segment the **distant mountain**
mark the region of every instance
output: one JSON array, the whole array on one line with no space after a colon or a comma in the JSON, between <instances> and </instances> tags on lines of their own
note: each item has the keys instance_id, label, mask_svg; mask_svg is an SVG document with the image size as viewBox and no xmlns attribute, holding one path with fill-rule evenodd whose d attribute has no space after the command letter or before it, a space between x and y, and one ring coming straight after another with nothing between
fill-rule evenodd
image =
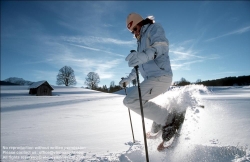
<instances>
[{"instance_id":1,"label":"distant mountain","mask_svg":"<svg viewBox=\"0 0 250 162\"><path fill-rule=\"evenodd\" d=\"M8 78L2 81L7 82L20 85L30 85L34 82L24 80L23 78L12 77Z\"/></svg>"},{"instance_id":2,"label":"distant mountain","mask_svg":"<svg viewBox=\"0 0 250 162\"><path fill-rule=\"evenodd\" d=\"M18 84L12 83L4 81L0 81L0 85L20 85Z\"/></svg>"}]
</instances>

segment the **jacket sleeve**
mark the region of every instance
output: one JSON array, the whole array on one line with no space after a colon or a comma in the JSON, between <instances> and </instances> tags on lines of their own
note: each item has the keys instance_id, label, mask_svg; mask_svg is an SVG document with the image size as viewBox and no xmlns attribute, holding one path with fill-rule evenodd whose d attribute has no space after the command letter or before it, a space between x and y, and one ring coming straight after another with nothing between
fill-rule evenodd
<instances>
[{"instance_id":1,"label":"jacket sleeve","mask_svg":"<svg viewBox=\"0 0 250 162\"><path fill-rule=\"evenodd\" d=\"M131 71L130 75L129 73L128 79L132 80L131 81L135 79L136 77L136 72L134 67Z\"/></svg>"},{"instance_id":2,"label":"jacket sleeve","mask_svg":"<svg viewBox=\"0 0 250 162\"><path fill-rule=\"evenodd\" d=\"M151 24L153 25L148 34L149 34L147 39L149 39L149 47L146 48L144 52L147 54L149 59L152 60L157 57L163 54L168 53L169 48L169 44L168 40L165 36L165 34L164 30L160 24Z\"/></svg>"}]
</instances>

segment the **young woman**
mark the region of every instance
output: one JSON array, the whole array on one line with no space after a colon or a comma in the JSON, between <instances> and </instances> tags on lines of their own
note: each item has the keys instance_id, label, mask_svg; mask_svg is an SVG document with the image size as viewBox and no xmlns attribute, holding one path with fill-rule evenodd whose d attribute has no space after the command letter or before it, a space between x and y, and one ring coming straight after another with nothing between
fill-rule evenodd
<instances>
[{"instance_id":1,"label":"young woman","mask_svg":"<svg viewBox=\"0 0 250 162\"><path fill-rule=\"evenodd\" d=\"M154 121L152 127L151 132L156 133L161 130L163 131L162 137L163 141L158 147L159 151L163 149L163 142L171 139L174 135L176 131L182 123L184 119L183 114L176 120L177 113L173 112L170 112L166 109L155 103L150 100L167 91L170 86L172 82L172 76L173 76L168 53L169 51L169 42L165 35L164 30L160 24L154 22L153 17L144 19L137 13L132 13L128 15L126 23L129 31L136 37L138 45L137 52L133 52L128 55L125 60L128 61L128 66L131 67L139 66L139 71L142 76L144 80L141 84L141 91L144 115L145 117ZM137 87L131 87L127 93L127 95L124 99L123 103L129 108L139 114L140 114L140 110L139 97ZM136 73L134 68L128 77L122 79L119 84L123 87L129 84L132 80L136 78ZM148 133L146 137L150 138L150 133Z\"/></svg>"}]
</instances>

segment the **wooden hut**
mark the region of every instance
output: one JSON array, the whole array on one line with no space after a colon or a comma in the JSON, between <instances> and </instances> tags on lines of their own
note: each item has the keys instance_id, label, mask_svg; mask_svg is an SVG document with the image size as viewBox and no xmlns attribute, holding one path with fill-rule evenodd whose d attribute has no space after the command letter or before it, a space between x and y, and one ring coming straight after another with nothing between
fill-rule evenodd
<instances>
[{"instance_id":1,"label":"wooden hut","mask_svg":"<svg viewBox=\"0 0 250 162\"><path fill-rule=\"evenodd\" d=\"M31 86L30 84L29 90L30 88L29 93L30 94L34 94L38 96L51 96L52 94L52 90L54 90L47 81L40 81L38 82L34 82Z\"/></svg>"}]
</instances>

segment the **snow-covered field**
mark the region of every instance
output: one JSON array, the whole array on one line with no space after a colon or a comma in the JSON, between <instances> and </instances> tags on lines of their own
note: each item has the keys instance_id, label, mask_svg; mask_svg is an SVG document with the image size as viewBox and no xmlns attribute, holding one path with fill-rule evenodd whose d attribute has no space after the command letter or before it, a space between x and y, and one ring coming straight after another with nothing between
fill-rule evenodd
<instances>
[{"instance_id":1,"label":"snow-covered field","mask_svg":"<svg viewBox=\"0 0 250 162\"><path fill-rule=\"evenodd\" d=\"M54 86L53 96L32 96L28 94L28 86L1 86L1 161L103 161L141 162L145 161L145 157L142 128L141 117L131 111L132 118L136 143L133 142L128 113L128 109L123 104L123 91L118 92L118 94L110 94L79 88ZM180 135L173 147L162 152L158 152L156 148L162 139L148 140L149 159L153 162L175 162L186 161L199 162L203 161L212 162L224 162L233 161L241 162L250 161L250 87L209 87L209 93L204 92L205 87L199 86L190 86L182 88L175 88L158 97L156 101L162 104L174 106L187 108L186 118ZM199 98L199 104L205 105L204 109L197 106L188 107L192 99L180 93L186 88L185 91L197 95L197 91L202 95L194 97ZM149 132L152 122L146 119L146 128Z\"/></svg>"}]
</instances>

